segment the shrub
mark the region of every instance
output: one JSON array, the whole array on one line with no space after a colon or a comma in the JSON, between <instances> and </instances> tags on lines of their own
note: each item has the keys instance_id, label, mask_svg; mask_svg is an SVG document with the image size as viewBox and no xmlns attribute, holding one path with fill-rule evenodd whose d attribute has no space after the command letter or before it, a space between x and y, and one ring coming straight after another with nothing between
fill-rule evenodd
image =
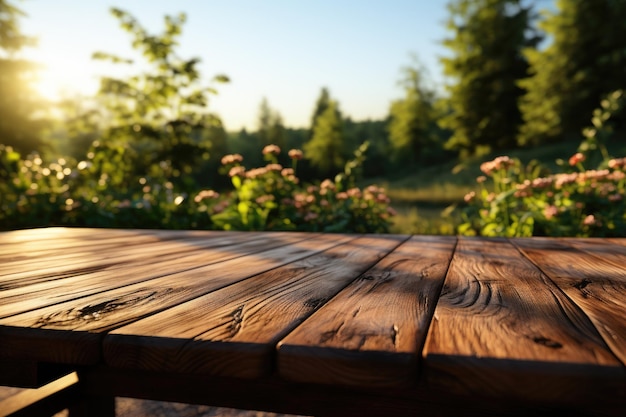
<instances>
[{"instance_id":1,"label":"shrub","mask_svg":"<svg viewBox=\"0 0 626 417\"><path fill-rule=\"evenodd\" d=\"M277 145L268 145L262 150L267 165L249 170L242 165L243 159L239 154L225 156L222 160L224 170L230 176L234 189L230 192L221 195L212 190L205 190L196 195L195 202L202 204L200 210L205 211L216 228L227 230L289 230L335 232L388 232L391 224L390 219L394 212L389 206L389 199L383 189L373 185L363 189L354 186L354 173L359 167L366 149L366 145L357 150L354 160L347 163L343 174L337 175L334 180L326 179L313 184L301 184L296 172L298 160L302 158L302 152L298 150L290 150L291 167L284 167L278 163L277 157L281 151Z\"/></svg>"},{"instance_id":2,"label":"shrub","mask_svg":"<svg viewBox=\"0 0 626 417\"><path fill-rule=\"evenodd\" d=\"M237 154L223 157L223 168L230 177L235 190L220 196L216 191L206 190L189 194L178 189L172 182L157 176L135 176L135 180L110 177L114 167L105 170L101 169L102 159L114 165L118 151L95 146L87 156L87 160L79 162L61 159L46 164L39 155L33 154L24 159L10 147L0 145L0 229L30 228L55 225L60 226L189 229L256 230L290 230L340 232L388 232L393 211L389 206L389 199L381 188L371 186L362 190L354 186L355 173L362 162L366 146L358 149L355 160L347 163L343 174L338 175L334 181L328 180L303 186L296 175L296 166L303 153L295 150L288 152L293 166L285 168L278 164L277 157L280 149L272 144L263 150L267 166L247 170L241 165L242 159Z\"/></svg>"},{"instance_id":3,"label":"shrub","mask_svg":"<svg viewBox=\"0 0 626 417\"><path fill-rule=\"evenodd\" d=\"M479 190L468 193L464 198L468 205L463 215L465 221L458 229L459 234L491 236L526 236L537 235L560 236L626 236L626 205L624 199L626 188L626 158L611 158L605 145L613 130L607 123L612 113L619 108L623 94L619 91L608 96L601 104L601 108L595 111L592 119L593 127L583 130L584 138L577 153L571 156L566 163L561 160L562 172L549 174L534 161L524 167L519 160L503 156L482 164L481 169L485 175L478 178ZM585 162L599 161L594 168L585 168ZM488 180L492 181L492 187L486 186Z\"/></svg>"}]
</instances>

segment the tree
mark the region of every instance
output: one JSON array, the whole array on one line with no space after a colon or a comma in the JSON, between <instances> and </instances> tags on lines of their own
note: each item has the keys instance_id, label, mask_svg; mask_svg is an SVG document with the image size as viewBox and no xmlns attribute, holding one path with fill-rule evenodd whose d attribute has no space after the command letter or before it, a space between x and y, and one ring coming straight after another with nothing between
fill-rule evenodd
<instances>
[{"instance_id":1,"label":"tree","mask_svg":"<svg viewBox=\"0 0 626 417\"><path fill-rule=\"evenodd\" d=\"M519 102L525 124L521 130L518 141L523 144L534 144L562 139L572 134L578 134L588 121L588 117L604 96L614 90L626 88L626 38L623 32L626 19L626 2L611 0L560 0L556 3L558 11L554 13L547 11L542 11L543 17L538 26L545 31L550 42L548 46L540 50L529 49L524 52L530 64L530 78L520 81L520 86L528 91Z\"/></svg>"},{"instance_id":2,"label":"tree","mask_svg":"<svg viewBox=\"0 0 626 417\"><path fill-rule=\"evenodd\" d=\"M534 36L528 36L531 9L523 7L520 0L457 0L447 5L450 15L446 27L455 34L442 42L452 52L452 56L441 58L445 74L454 82L446 87L450 95L445 104L451 112L442 119L441 127L452 129L453 133L445 146L466 155L515 146L521 117L517 102L524 91L517 82L526 76L527 63L521 52L523 48L535 45L538 39Z\"/></svg>"},{"instance_id":3,"label":"tree","mask_svg":"<svg viewBox=\"0 0 626 417\"><path fill-rule=\"evenodd\" d=\"M306 158L311 161L312 166L316 167L322 175L328 176L336 173L342 168L346 161L348 151L344 139L342 118L336 101L330 100L326 109L317 119L313 131L313 135L311 140L305 144L304 149Z\"/></svg>"},{"instance_id":4,"label":"tree","mask_svg":"<svg viewBox=\"0 0 626 417\"><path fill-rule=\"evenodd\" d=\"M329 91L325 86L321 90L320 95L317 100L315 106L311 119L310 126L310 135L309 139L312 138L317 119L324 113L329 106L331 100Z\"/></svg>"},{"instance_id":5,"label":"tree","mask_svg":"<svg viewBox=\"0 0 626 417\"><path fill-rule=\"evenodd\" d=\"M416 164L437 141L434 123L435 119L434 106L435 95L433 91L428 89L424 86L423 77L424 70L418 66L414 68L406 66L403 70L403 78L400 83L405 92L405 98L392 102L389 112L390 116L388 128L390 145L392 150L392 159L395 164Z\"/></svg>"},{"instance_id":6,"label":"tree","mask_svg":"<svg viewBox=\"0 0 626 417\"><path fill-rule=\"evenodd\" d=\"M257 136L258 136L261 147L271 144L275 144L282 148L286 146L286 132L283 123L282 116L276 111L270 108L269 104L266 98L263 98L259 110Z\"/></svg>"},{"instance_id":7,"label":"tree","mask_svg":"<svg viewBox=\"0 0 626 417\"><path fill-rule=\"evenodd\" d=\"M43 117L37 117L37 113L42 111L41 103L32 89L31 84L36 72L36 66L31 62L19 58L19 51L23 48L34 44L34 39L20 33L19 18L24 15L22 11L11 4L6 0L0 0L0 143L11 146L23 153L28 153L34 151L41 151L45 144L41 136L42 129L46 126L47 122Z\"/></svg>"},{"instance_id":8,"label":"tree","mask_svg":"<svg viewBox=\"0 0 626 417\"><path fill-rule=\"evenodd\" d=\"M134 17L122 10L114 8L110 10L122 28L131 34L133 47L144 61L145 71L124 79L105 77L101 79L99 97L104 107L108 124L103 130L97 151L113 152L124 166L112 166L104 157L99 169L113 171L107 173L110 180L117 179L121 185L126 185L138 175L166 179L179 186L188 189L193 187L193 173L208 157L211 148L210 135L215 135L215 128L221 129L221 119L208 111L209 95L217 93L213 87L203 85L197 66L200 62L199 58L182 59L175 52L186 16L181 13L177 17L165 16L165 29L162 34L154 35L147 32ZM106 53L96 52L93 57L121 65L134 64L133 60ZM222 74L213 78L214 83L228 82L228 78Z\"/></svg>"}]
</instances>

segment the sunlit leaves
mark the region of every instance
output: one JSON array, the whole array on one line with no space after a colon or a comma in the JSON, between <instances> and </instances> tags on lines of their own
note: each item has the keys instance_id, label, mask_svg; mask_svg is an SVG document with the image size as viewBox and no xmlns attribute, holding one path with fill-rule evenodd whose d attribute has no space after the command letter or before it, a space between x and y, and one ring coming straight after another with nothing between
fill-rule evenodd
<instances>
[{"instance_id":1,"label":"sunlit leaves","mask_svg":"<svg viewBox=\"0 0 626 417\"><path fill-rule=\"evenodd\" d=\"M215 137L215 128L221 124L215 115L208 113L209 94L217 92L212 86L203 85L198 67L199 58L181 59L176 52L178 42L186 17L183 13L175 17L166 16L164 20L165 28L161 34L151 34L132 16L123 10L113 8L112 13L118 20L121 27L131 35L131 44L141 57L143 62L137 62L139 70L133 75L123 78L102 77L99 99L106 108L105 112L108 122L103 133L102 141L125 141L133 151L131 161L119 160L120 163L130 163L132 167L119 169L129 175L140 175L144 173L159 174L185 189L193 186L194 181L191 175L211 149L211 137ZM95 53L94 57L111 61L118 64L131 62L108 53ZM213 83L229 81L225 75L219 75L214 78Z\"/></svg>"}]
</instances>

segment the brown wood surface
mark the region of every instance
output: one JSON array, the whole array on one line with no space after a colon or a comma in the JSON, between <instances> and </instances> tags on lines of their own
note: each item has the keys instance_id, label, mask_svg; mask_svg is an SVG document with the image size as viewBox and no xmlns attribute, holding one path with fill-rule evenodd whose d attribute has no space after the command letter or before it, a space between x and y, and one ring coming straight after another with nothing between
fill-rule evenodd
<instances>
[{"instance_id":1,"label":"brown wood surface","mask_svg":"<svg viewBox=\"0 0 626 417\"><path fill-rule=\"evenodd\" d=\"M219 245L219 239L226 240L225 244L234 244L237 237L242 240L247 238L241 233L231 235L211 233L204 240L192 239L181 239L176 241L164 240L152 240L154 236L148 235L149 240L145 241L145 235L134 236L119 240L111 247L90 246L89 249L79 249L76 257L68 257L66 248L61 249L50 255L38 257L36 261L2 261L2 272L0 276L0 289L8 289L21 287L40 282L46 283L56 279L75 276L102 270L109 270L127 267L128 263L139 262L143 259L153 262L163 256L173 256L201 248L208 248L215 245ZM254 239L254 233L248 237Z\"/></svg>"},{"instance_id":2,"label":"brown wood surface","mask_svg":"<svg viewBox=\"0 0 626 417\"><path fill-rule=\"evenodd\" d=\"M84 380L80 395L125 395L181 401L193 401L321 415L417 415L496 414L517 410L519 415L593 414L619 416L626 406L626 239L512 239L375 235L139 230L49 228L0 233L0 381L33 385L77 365Z\"/></svg>"},{"instance_id":3,"label":"brown wood surface","mask_svg":"<svg viewBox=\"0 0 626 417\"><path fill-rule=\"evenodd\" d=\"M618 246L604 240L577 240L574 245L577 249L556 239L516 239L515 244L553 280L589 317L615 355L626 365L626 246Z\"/></svg>"},{"instance_id":4,"label":"brown wood surface","mask_svg":"<svg viewBox=\"0 0 626 417\"><path fill-rule=\"evenodd\" d=\"M47 307L0 319L0 356L60 363L92 364L101 360L101 341L103 333L236 282L289 263L336 245L341 238L330 235L320 235L289 245L153 279L148 283L138 283ZM271 234L267 236L268 245L272 238L284 239ZM38 306L38 300L34 298L33 303Z\"/></svg>"},{"instance_id":5,"label":"brown wood surface","mask_svg":"<svg viewBox=\"0 0 626 417\"><path fill-rule=\"evenodd\" d=\"M562 400L566 399L596 401L610 393L611 399L622 398L625 378L623 366L608 348L589 319L560 290L556 285L505 240L460 238L430 328L424 351L427 382L457 392L480 395L521 397L537 401Z\"/></svg>"},{"instance_id":6,"label":"brown wood surface","mask_svg":"<svg viewBox=\"0 0 626 417\"><path fill-rule=\"evenodd\" d=\"M47 281L38 280L30 285L20 285L4 291L0 303L0 318L5 317L98 293L168 275L198 268L211 264L298 242L304 239L302 235L276 233L273 240L261 235L252 234L218 235L196 246L185 246L172 253L155 256L154 252L148 250L133 260L120 263L113 263L94 268L94 272L88 272L66 275L51 275Z\"/></svg>"},{"instance_id":7,"label":"brown wood surface","mask_svg":"<svg viewBox=\"0 0 626 417\"><path fill-rule=\"evenodd\" d=\"M320 306L401 243L406 237L380 236L354 239L320 253L275 269L196 299L112 332L106 337L104 345L105 360L113 367L155 370L159 369L189 373L204 373L249 378L270 374L275 345L280 339ZM337 242L346 241L346 236L336 236Z\"/></svg>"},{"instance_id":8,"label":"brown wood surface","mask_svg":"<svg viewBox=\"0 0 626 417\"><path fill-rule=\"evenodd\" d=\"M392 387L411 385L417 383L419 355L456 242L455 238L427 237L413 237L350 285L285 338L279 345L278 364L280 376L300 382L333 384L353 386Z\"/></svg>"}]
</instances>

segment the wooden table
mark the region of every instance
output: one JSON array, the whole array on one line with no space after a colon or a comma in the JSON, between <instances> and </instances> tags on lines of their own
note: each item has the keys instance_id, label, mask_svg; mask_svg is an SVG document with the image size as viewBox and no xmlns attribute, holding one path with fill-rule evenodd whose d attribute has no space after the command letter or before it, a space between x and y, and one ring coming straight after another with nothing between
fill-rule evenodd
<instances>
[{"instance_id":1,"label":"wooden table","mask_svg":"<svg viewBox=\"0 0 626 417\"><path fill-rule=\"evenodd\" d=\"M500 239L423 236L81 229L51 228L0 233L0 384L37 385L74 370L54 392L58 401L73 401L72 414L111 415L114 395L312 415L530 415L566 412L570 415L623 415L626 399L626 239Z\"/></svg>"}]
</instances>

